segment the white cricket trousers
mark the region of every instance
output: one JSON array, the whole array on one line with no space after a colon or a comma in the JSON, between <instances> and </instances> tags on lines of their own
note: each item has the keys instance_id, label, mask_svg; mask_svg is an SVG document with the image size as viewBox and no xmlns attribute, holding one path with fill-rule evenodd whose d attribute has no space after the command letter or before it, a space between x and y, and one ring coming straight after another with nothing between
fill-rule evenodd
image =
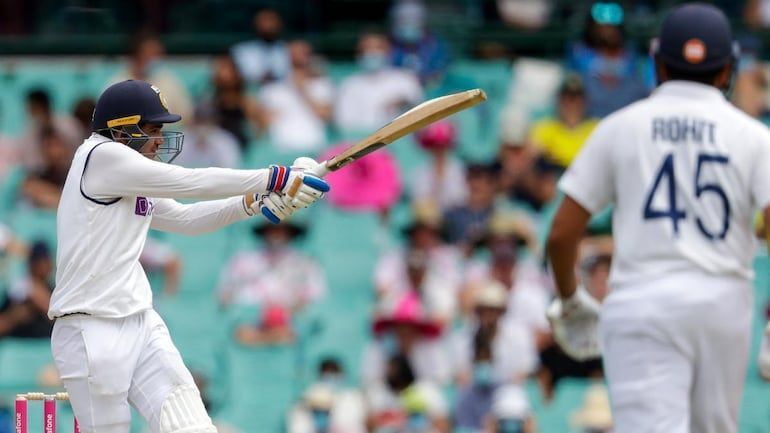
<instances>
[{"instance_id":1,"label":"white cricket trousers","mask_svg":"<svg viewBox=\"0 0 770 433\"><path fill-rule=\"evenodd\" d=\"M71 315L56 320L51 338L52 350L56 366L70 398L71 406L83 433L128 433L130 428L130 403L147 422L152 432L159 433L161 408L169 392L181 385L194 385L193 379L171 339L166 325L154 310L147 310L124 318L100 318L83 315Z\"/></svg>"},{"instance_id":2,"label":"white cricket trousers","mask_svg":"<svg viewBox=\"0 0 770 433\"><path fill-rule=\"evenodd\" d=\"M664 278L643 285L625 286L612 292L604 302L600 323L605 372L609 389L616 433L737 433L738 416L748 359L753 297L751 282L743 279L698 274Z\"/></svg>"}]
</instances>

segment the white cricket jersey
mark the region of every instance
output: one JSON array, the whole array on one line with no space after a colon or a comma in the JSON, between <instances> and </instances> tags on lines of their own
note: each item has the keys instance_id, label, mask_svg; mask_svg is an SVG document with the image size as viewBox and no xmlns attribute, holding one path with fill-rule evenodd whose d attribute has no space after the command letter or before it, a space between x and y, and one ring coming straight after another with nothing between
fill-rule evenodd
<instances>
[{"instance_id":1,"label":"white cricket jersey","mask_svg":"<svg viewBox=\"0 0 770 433\"><path fill-rule=\"evenodd\" d=\"M753 277L752 262L755 251L752 220L755 210L770 206L770 133L765 126L733 107L716 88L692 82L674 81L664 83L649 97L614 113L601 122L560 181L561 190L593 214L613 203L613 233L615 248L610 278L613 288L676 273L722 274L748 279Z\"/></svg>"},{"instance_id":2,"label":"white cricket jersey","mask_svg":"<svg viewBox=\"0 0 770 433\"><path fill-rule=\"evenodd\" d=\"M188 169L151 160L126 146L94 133L77 149L62 192L57 214L58 247L57 252L56 286L51 299L48 315L53 318L72 313L84 313L101 317L124 317L152 307L152 295L149 283L139 261L149 228L192 234L210 231L248 217L241 196L248 192L262 193L266 190L268 170L235 170L218 168ZM210 199L225 198L183 205L171 198Z\"/></svg>"}]
</instances>

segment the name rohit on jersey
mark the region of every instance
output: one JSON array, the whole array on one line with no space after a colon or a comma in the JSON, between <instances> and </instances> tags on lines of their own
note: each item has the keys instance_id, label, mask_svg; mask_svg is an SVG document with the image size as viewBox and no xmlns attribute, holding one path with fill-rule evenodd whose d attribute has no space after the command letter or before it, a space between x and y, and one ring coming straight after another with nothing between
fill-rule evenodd
<instances>
[{"instance_id":1,"label":"name rohit on jersey","mask_svg":"<svg viewBox=\"0 0 770 433\"><path fill-rule=\"evenodd\" d=\"M653 141L664 141L673 143L684 142L692 142L700 144L714 144L714 137L715 123L707 120L695 118L683 117L671 117L665 118L657 117L652 120L652 137Z\"/></svg>"}]
</instances>

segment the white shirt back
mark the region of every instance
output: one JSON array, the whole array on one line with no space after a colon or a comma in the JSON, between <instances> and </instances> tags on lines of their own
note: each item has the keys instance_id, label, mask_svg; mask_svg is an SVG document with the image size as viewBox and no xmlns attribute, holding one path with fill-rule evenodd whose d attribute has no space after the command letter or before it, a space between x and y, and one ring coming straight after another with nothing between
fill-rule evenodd
<instances>
[{"instance_id":1,"label":"white shirt back","mask_svg":"<svg viewBox=\"0 0 770 433\"><path fill-rule=\"evenodd\" d=\"M733 107L716 88L692 82L672 81L663 84L648 98L616 112L602 121L560 181L561 190L593 214L614 203L613 228L615 248L610 280L613 287L647 281L674 273L707 273L752 278L752 259L755 251L752 221L755 210L770 205L770 132L761 124Z\"/></svg>"},{"instance_id":2,"label":"white shirt back","mask_svg":"<svg viewBox=\"0 0 770 433\"><path fill-rule=\"evenodd\" d=\"M86 313L102 317L123 317L152 307L152 295L150 285L139 261L152 217L152 202L149 198L137 197L121 197L118 201L89 197L81 188L81 180L92 149L110 141L95 133L77 149L63 189L57 214L57 231L58 235L56 286L52 296L48 316L52 318L71 313ZM100 170L89 165L89 170Z\"/></svg>"}]
</instances>

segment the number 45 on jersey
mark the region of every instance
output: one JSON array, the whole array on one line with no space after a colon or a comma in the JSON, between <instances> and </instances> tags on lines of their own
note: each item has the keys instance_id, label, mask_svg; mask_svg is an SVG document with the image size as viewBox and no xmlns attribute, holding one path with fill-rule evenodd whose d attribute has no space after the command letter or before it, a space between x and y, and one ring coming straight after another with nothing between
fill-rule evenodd
<instances>
[{"instance_id":1,"label":"number 45 on jersey","mask_svg":"<svg viewBox=\"0 0 770 433\"><path fill-rule=\"evenodd\" d=\"M645 202L643 216L645 220L664 218L670 219L673 227L674 236L678 236L680 220L686 220L688 216L685 210L677 208L677 200L674 164L674 154L668 154L665 158L656 175L653 184L648 193ZM719 199L723 208L723 217L721 227L717 230L713 227L708 229L698 215L693 216L700 233L710 240L721 240L725 238L729 229L730 213L730 205L727 196L721 186L716 183L704 182L701 178L701 173L709 166L729 164L727 156L702 153L698 155L694 179L694 190L696 199L700 199L704 196L711 194ZM653 202L656 194L663 194L667 199L667 209L659 209L653 208Z\"/></svg>"}]
</instances>

